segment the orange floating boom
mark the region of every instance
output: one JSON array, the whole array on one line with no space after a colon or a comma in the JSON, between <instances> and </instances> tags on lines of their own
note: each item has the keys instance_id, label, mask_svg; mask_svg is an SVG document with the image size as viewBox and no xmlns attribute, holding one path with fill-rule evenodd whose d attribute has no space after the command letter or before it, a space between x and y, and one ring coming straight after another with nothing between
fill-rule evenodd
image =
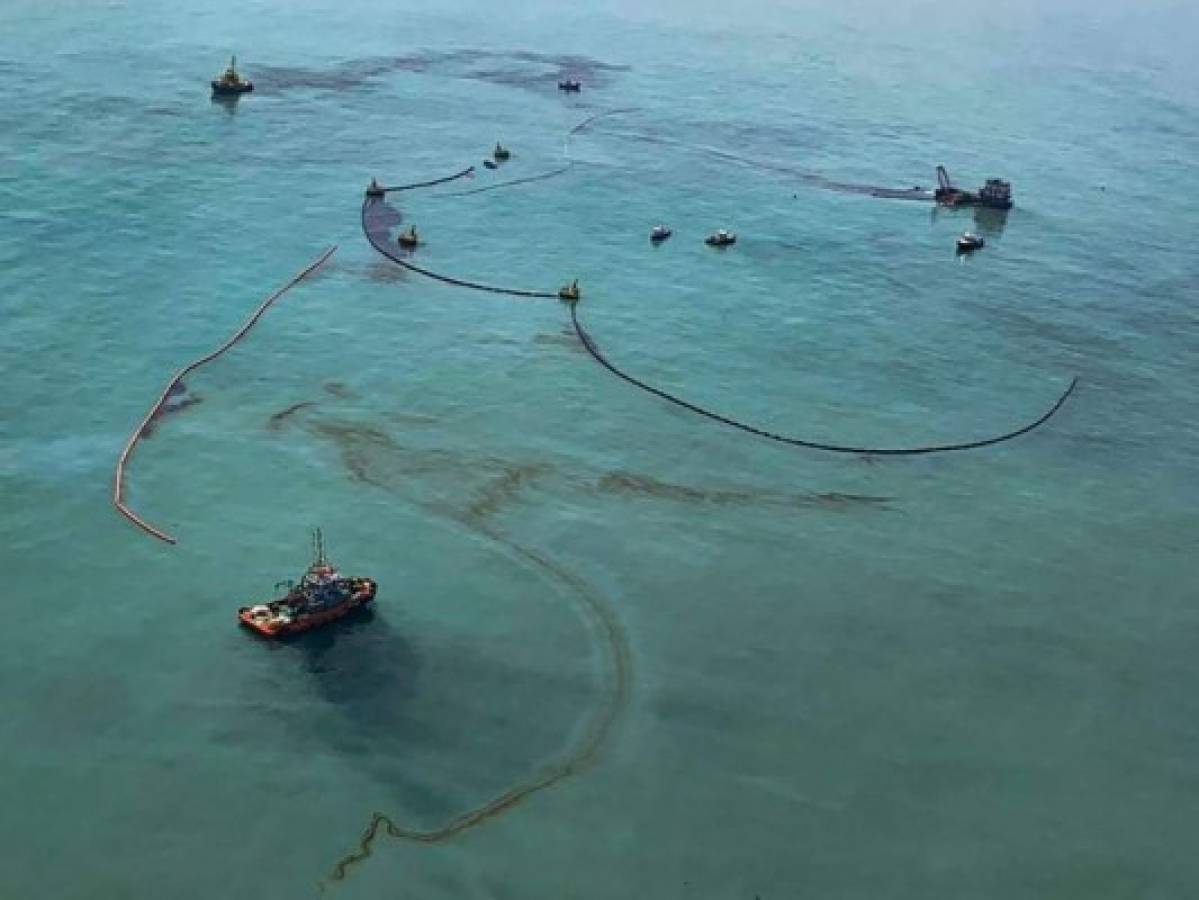
<instances>
[{"instance_id":1,"label":"orange floating boom","mask_svg":"<svg viewBox=\"0 0 1199 900\"><path fill-rule=\"evenodd\" d=\"M217 358L231 348L245 336L277 299L320 267L336 250L338 246L334 245L325 251L312 263L265 299L245 323L224 343L215 350L188 364L173 375L160 394L157 400L130 436L118 458L114 474L113 503L118 512L149 535L170 544L178 543L173 536L145 521L126 505L124 498L124 481L126 465L148 425L161 409L174 387L187 375L201 366Z\"/></svg>"}]
</instances>

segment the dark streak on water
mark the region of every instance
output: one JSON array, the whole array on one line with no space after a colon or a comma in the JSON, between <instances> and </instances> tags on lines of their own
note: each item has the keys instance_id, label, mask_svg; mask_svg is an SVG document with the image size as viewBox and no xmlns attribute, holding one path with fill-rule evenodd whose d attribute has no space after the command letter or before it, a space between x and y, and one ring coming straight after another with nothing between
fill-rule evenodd
<instances>
[{"instance_id":1,"label":"dark streak on water","mask_svg":"<svg viewBox=\"0 0 1199 900\"><path fill-rule=\"evenodd\" d=\"M793 178L806 185L831 191L869 196L874 198L930 202L934 199L932 190L921 186L902 188L864 183L837 181L820 174L776 161L742 155L719 147L646 132L621 129L603 130L607 136L690 151L747 168Z\"/></svg>"},{"instance_id":2,"label":"dark streak on water","mask_svg":"<svg viewBox=\"0 0 1199 900\"><path fill-rule=\"evenodd\" d=\"M628 67L603 62L586 56L550 54L525 51L452 50L448 51L426 51L407 55L367 57L334 63L324 68L276 66L252 63L256 92L270 94L303 89L343 92L361 89L388 75L403 72L480 81L497 85L539 91L557 90L557 82L568 78L580 80L590 87L604 87L614 74L626 71Z\"/></svg>"},{"instance_id":3,"label":"dark streak on water","mask_svg":"<svg viewBox=\"0 0 1199 900\"><path fill-rule=\"evenodd\" d=\"M842 510L854 506L887 506L895 500L891 497L838 492L786 493L748 488L703 488L667 482L645 476L623 471L612 471L601 476L594 486L601 492L619 496L637 496L687 504L725 506L766 506L802 509L811 508Z\"/></svg>"},{"instance_id":4,"label":"dark streak on water","mask_svg":"<svg viewBox=\"0 0 1199 900\"><path fill-rule=\"evenodd\" d=\"M187 388L183 382L179 382L171 387L166 400L142 430L143 439L151 437L163 419L180 412L203 401L201 396L187 393Z\"/></svg>"},{"instance_id":5,"label":"dark streak on water","mask_svg":"<svg viewBox=\"0 0 1199 900\"><path fill-rule=\"evenodd\" d=\"M279 430L291 416L304 409L313 407L316 405L314 401L301 401L293 404L271 415L268 420L267 427L270 430Z\"/></svg>"},{"instance_id":6,"label":"dark streak on water","mask_svg":"<svg viewBox=\"0 0 1199 900\"><path fill-rule=\"evenodd\" d=\"M547 464L526 464L507 467L502 473L484 483L476 492L475 496L466 511L467 518L472 521L482 521L499 512L504 506L518 498L522 491L535 480L552 471L552 467Z\"/></svg>"},{"instance_id":7,"label":"dark streak on water","mask_svg":"<svg viewBox=\"0 0 1199 900\"><path fill-rule=\"evenodd\" d=\"M349 477L357 482L402 491L414 478L441 475L458 488L467 487L467 492L456 501L443 497L466 523L481 523L499 514L537 483L548 482L579 492L710 507L756 507L797 510L845 511L855 508L891 508L895 497L834 491L785 492L742 486L699 486L668 482L646 475L620 470L591 475L579 472L577 466L556 465L543 460L515 461L443 448L418 448L402 444L377 425L326 419L308 419L304 424L309 432L336 445ZM267 427L274 429L312 402L293 405L271 416ZM434 421L426 417L397 414L398 420L411 419L422 425Z\"/></svg>"}]
</instances>

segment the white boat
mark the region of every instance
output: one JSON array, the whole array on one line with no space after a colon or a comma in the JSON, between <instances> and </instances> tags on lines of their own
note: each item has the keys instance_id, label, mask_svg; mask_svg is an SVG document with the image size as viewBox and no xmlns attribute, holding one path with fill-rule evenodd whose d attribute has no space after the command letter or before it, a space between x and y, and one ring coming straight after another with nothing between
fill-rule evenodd
<instances>
[{"instance_id":1,"label":"white boat","mask_svg":"<svg viewBox=\"0 0 1199 900\"><path fill-rule=\"evenodd\" d=\"M985 246L985 241L982 237L971 232L965 232L956 240L957 253L970 253Z\"/></svg>"}]
</instances>

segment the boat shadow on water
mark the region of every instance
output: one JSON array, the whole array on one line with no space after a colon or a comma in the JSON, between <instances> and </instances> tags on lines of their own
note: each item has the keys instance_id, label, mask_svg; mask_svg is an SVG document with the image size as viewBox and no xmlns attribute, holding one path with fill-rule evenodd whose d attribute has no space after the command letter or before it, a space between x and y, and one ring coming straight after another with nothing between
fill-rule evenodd
<instances>
[{"instance_id":1,"label":"boat shadow on water","mask_svg":"<svg viewBox=\"0 0 1199 900\"><path fill-rule=\"evenodd\" d=\"M569 738L579 718L590 716L595 689L591 674L566 676L549 711L530 722L500 696L488 694L488 686L507 685L507 692L518 697L531 696L535 685L520 682L519 672L485 653L470 654L455 646L419 647L389 622L387 612L366 608L312 631L273 640L273 648L295 672L297 686L306 683L310 699L303 716L288 716L292 747L306 745L339 758L373 786L363 800L364 814L372 808L389 810L401 821L414 829L437 829L531 780L540 783L549 761L571 752ZM344 846L353 846L353 833L345 835Z\"/></svg>"},{"instance_id":2,"label":"boat shadow on water","mask_svg":"<svg viewBox=\"0 0 1199 900\"><path fill-rule=\"evenodd\" d=\"M211 98L211 103L213 107L218 107L223 108L226 113L231 116L236 114L239 104L239 97L235 95L231 96L221 95L213 95Z\"/></svg>"},{"instance_id":3,"label":"boat shadow on water","mask_svg":"<svg viewBox=\"0 0 1199 900\"><path fill-rule=\"evenodd\" d=\"M357 610L340 619L314 630L273 638L274 643L298 656L317 691L328 701L351 714L359 707L364 707L364 721L374 723L380 721L380 708L376 703L384 696L391 702L414 694L419 667L413 645L371 605Z\"/></svg>"},{"instance_id":4,"label":"boat shadow on water","mask_svg":"<svg viewBox=\"0 0 1199 900\"><path fill-rule=\"evenodd\" d=\"M1009 211L985 207L966 207L948 208L934 205L930 214L930 221L935 225L942 216L952 219L959 219L968 209L974 222L972 230L987 237L997 237L1002 235L1007 227Z\"/></svg>"},{"instance_id":5,"label":"boat shadow on water","mask_svg":"<svg viewBox=\"0 0 1199 900\"><path fill-rule=\"evenodd\" d=\"M1009 213L1008 211L983 207L977 207L973 210L974 226L975 231L988 237L996 237L1002 235L1006 227Z\"/></svg>"},{"instance_id":6,"label":"boat shadow on water","mask_svg":"<svg viewBox=\"0 0 1199 900\"><path fill-rule=\"evenodd\" d=\"M424 775L429 757L439 752L437 735L431 733L420 704L422 661L414 645L378 611L368 606L319 629L272 640L275 651L292 658L297 679L308 684L315 706L301 719L292 720L293 739L323 747L323 751L342 759L379 786L379 796L372 802L402 809L419 820L437 821L453 811L444 793Z\"/></svg>"}]
</instances>

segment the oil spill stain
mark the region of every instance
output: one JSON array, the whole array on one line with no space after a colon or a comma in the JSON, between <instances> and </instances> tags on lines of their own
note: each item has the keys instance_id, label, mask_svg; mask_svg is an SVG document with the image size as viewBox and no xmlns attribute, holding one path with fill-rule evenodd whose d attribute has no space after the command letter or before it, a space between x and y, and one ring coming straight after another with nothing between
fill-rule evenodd
<instances>
[{"instance_id":1,"label":"oil spill stain","mask_svg":"<svg viewBox=\"0 0 1199 900\"><path fill-rule=\"evenodd\" d=\"M302 410L316 406L315 401L301 401L293 404L273 414L268 418L267 427L269 430L276 431L282 428L288 419Z\"/></svg>"},{"instance_id":2,"label":"oil spill stain","mask_svg":"<svg viewBox=\"0 0 1199 900\"><path fill-rule=\"evenodd\" d=\"M526 464L507 467L503 472L484 483L477 491L466 511L467 520L476 521L483 520L499 512L503 507L517 499L521 492L534 481L552 471L552 467L547 464Z\"/></svg>"},{"instance_id":3,"label":"oil spill stain","mask_svg":"<svg viewBox=\"0 0 1199 900\"><path fill-rule=\"evenodd\" d=\"M625 471L612 471L603 475L594 483L597 489L606 494L643 497L681 503L720 506L767 506L797 508L844 509L855 505L884 506L894 501L892 497L839 492L786 493L754 489L703 488L668 482Z\"/></svg>"},{"instance_id":4,"label":"oil spill stain","mask_svg":"<svg viewBox=\"0 0 1199 900\"><path fill-rule=\"evenodd\" d=\"M161 421L167 417L181 412L189 407L202 402L203 398L198 395L188 393L186 386L182 380L171 387L166 400L142 430L141 434L143 438L150 438Z\"/></svg>"}]
</instances>

